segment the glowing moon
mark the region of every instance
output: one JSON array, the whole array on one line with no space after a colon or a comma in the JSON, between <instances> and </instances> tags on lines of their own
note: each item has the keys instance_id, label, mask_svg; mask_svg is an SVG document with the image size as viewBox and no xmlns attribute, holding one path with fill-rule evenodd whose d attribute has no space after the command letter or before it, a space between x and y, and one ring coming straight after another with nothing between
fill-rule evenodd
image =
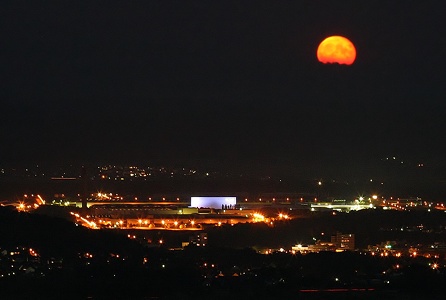
<instances>
[{"instance_id":1,"label":"glowing moon","mask_svg":"<svg viewBox=\"0 0 446 300\"><path fill-rule=\"evenodd\" d=\"M320 62L325 63L336 63L340 64L351 65L355 61L356 57L356 50L352 42L346 38L341 36L330 36L322 41L319 45L317 51L317 57Z\"/></svg>"}]
</instances>

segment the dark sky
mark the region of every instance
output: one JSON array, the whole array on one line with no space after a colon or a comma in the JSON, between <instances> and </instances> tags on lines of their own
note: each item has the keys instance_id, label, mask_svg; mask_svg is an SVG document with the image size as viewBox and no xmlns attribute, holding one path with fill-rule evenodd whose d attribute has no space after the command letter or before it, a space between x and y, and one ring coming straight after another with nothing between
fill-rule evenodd
<instances>
[{"instance_id":1,"label":"dark sky","mask_svg":"<svg viewBox=\"0 0 446 300\"><path fill-rule=\"evenodd\" d=\"M74 162L151 162L201 164L253 170L345 172L371 166L382 157L396 155L407 159L445 165L446 137L445 99L446 93L446 20L442 1L181 1L14 1L2 1L0 12L0 98L1 104L0 133L0 164ZM323 65L316 60L317 45L328 35L344 35L355 44L358 55L353 66Z\"/></svg>"}]
</instances>

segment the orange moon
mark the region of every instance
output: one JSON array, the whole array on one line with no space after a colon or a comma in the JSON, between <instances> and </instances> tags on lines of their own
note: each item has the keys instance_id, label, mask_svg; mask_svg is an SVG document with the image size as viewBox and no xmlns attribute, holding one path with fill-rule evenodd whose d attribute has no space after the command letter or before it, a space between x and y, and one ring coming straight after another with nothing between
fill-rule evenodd
<instances>
[{"instance_id":1,"label":"orange moon","mask_svg":"<svg viewBox=\"0 0 446 300\"><path fill-rule=\"evenodd\" d=\"M330 36L323 40L319 45L317 51L317 57L320 62L325 63L335 63L349 65L353 64L356 58L356 50L352 42L346 38L341 36Z\"/></svg>"}]
</instances>

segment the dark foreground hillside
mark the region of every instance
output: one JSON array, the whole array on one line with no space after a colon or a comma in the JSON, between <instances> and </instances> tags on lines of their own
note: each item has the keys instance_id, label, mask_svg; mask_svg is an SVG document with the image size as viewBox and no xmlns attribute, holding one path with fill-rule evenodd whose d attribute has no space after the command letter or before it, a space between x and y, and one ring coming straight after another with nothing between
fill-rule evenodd
<instances>
[{"instance_id":1,"label":"dark foreground hillside","mask_svg":"<svg viewBox=\"0 0 446 300\"><path fill-rule=\"evenodd\" d=\"M170 250L164 247L153 247L115 232L85 229L63 219L53 218L42 215L19 213L9 208L0 206L0 299L7 299L396 299L443 299L444 294L443 285L446 279L444 258L438 259L436 269L432 268L430 259L422 257L415 258L403 257L375 257L359 252L324 252L304 255L277 252L267 255L261 254L249 247L226 247L211 245L205 248L187 247L182 250Z\"/></svg>"}]
</instances>

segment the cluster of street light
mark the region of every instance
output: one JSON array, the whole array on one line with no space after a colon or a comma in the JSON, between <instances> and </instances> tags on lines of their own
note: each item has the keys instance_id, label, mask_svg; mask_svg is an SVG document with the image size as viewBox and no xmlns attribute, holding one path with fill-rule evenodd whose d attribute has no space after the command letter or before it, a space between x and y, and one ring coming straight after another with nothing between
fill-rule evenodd
<instances>
[{"instance_id":1,"label":"cluster of street light","mask_svg":"<svg viewBox=\"0 0 446 300\"><path fill-rule=\"evenodd\" d=\"M277 220L281 221L285 220L289 220L291 219L289 215L284 213L280 213L276 216L278 217L266 217L262 214L258 212L256 212L252 214L252 222L255 223L263 222L271 225L275 224L273 222Z\"/></svg>"},{"instance_id":2,"label":"cluster of street light","mask_svg":"<svg viewBox=\"0 0 446 300\"><path fill-rule=\"evenodd\" d=\"M82 225L91 229L98 229L98 228L97 224L93 221L90 221L83 217L78 214L79 213L70 212L71 215L75 216L77 220L81 220L83 222Z\"/></svg>"},{"instance_id":3,"label":"cluster of street light","mask_svg":"<svg viewBox=\"0 0 446 300\"><path fill-rule=\"evenodd\" d=\"M27 195L29 194L24 194L23 196L23 200L16 203L15 204L16 209L21 212L28 212L34 209L37 209L40 205L44 205L45 204L45 200L39 195L33 195L35 194Z\"/></svg>"}]
</instances>

